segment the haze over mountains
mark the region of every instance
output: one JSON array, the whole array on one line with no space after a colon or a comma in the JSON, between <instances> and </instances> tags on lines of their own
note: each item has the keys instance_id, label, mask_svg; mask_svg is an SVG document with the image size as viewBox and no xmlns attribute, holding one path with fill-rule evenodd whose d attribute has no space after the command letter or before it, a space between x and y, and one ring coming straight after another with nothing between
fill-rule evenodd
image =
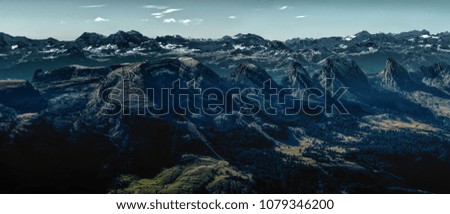
<instances>
[{"instance_id":1,"label":"haze over mountains","mask_svg":"<svg viewBox=\"0 0 450 214\"><path fill-rule=\"evenodd\" d=\"M256 35L242 34L217 40L188 39L177 36L165 36L152 39L133 31L116 33L107 37L93 33L85 33L74 42L62 42L51 39L38 40L0 35L1 80L0 85L0 171L0 192L49 192L178 193L372 193L449 192L450 166L450 33L431 35L426 31L415 31L398 34L372 34L362 32L350 37L334 37L318 39L292 39L284 42L267 40ZM282 114L272 115L262 111L248 116L239 110L249 104L240 98L228 97L236 103L231 114L138 114L142 108L157 108L164 105L163 101L137 102L127 95L139 90L170 88L178 78L183 86L195 82L200 89L215 87L224 91L234 88L263 87L265 80L274 80L274 88L292 88L290 99L284 104L276 103L273 107ZM342 96L342 102L350 114L324 113L313 116L302 113L287 115L284 107L311 87L326 88L326 78L334 77L334 88L347 87L349 91ZM99 113L108 106L105 100L112 102L119 97L125 97L124 103L116 103L119 108L128 109L130 114L107 115ZM315 97L311 102L323 105L325 100ZM258 109L266 104L255 99L254 104ZM123 89L118 94L109 88ZM190 95L190 99L205 99ZM155 96L147 93L139 96Z\"/></svg>"}]
</instances>

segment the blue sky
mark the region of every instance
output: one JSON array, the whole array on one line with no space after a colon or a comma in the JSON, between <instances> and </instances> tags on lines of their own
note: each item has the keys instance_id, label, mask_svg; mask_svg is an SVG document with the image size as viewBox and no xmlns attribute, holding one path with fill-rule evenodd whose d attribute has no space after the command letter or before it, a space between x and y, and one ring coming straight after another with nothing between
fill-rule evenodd
<instances>
[{"instance_id":1,"label":"blue sky","mask_svg":"<svg viewBox=\"0 0 450 214\"><path fill-rule=\"evenodd\" d=\"M35 1L29 0L0 0L0 31L13 35L20 35L32 38L43 38L52 37L63 40L71 40L76 38L84 32L96 32L107 35L122 30L136 30L150 37L165 35L179 35L187 37L204 38L217 38L227 35L234 35L238 33L254 33L269 39L283 40L296 37L304 38L309 37L341 36L352 35L363 30L367 30L372 33L381 32L391 32L396 33L404 31L426 29L434 33L450 30L450 1L444 0L430 0L426 1L412 0L340 0L287 0L283 1L271 0L132 0L125 1L103 0L74 0L70 1L58 0Z\"/></svg>"}]
</instances>

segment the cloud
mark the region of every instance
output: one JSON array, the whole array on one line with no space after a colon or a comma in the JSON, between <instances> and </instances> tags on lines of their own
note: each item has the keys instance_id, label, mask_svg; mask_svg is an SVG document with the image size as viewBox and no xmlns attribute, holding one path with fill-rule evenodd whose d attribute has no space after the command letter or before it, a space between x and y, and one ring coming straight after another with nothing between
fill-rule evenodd
<instances>
[{"instance_id":1,"label":"cloud","mask_svg":"<svg viewBox=\"0 0 450 214\"><path fill-rule=\"evenodd\" d=\"M295 17L297 19L302 19L308 17L305 15L300 15Z\"/></svg>"},{"instance_id":2,"label":"cloud","mask_svg":"<svg viewBox=\"0 0 450 214\"><path fill-rule=\"evenodd\" d=\"M179 20L178 22L185 25L189 25L192 21L189 19L185 19L183 20Z\"/></svg>"},{"instance_id":3,"label":"cloud","mask_svg":"<svg viewBox=\"0 0 450 214\"><path fill-rule=\"evenodd\" d=\"M150 15L157 16L163 16L163 13L157 12L159 13L153 13Z\"/></svg>"},{"instance_id":4,"label":"cloud","mask_svg":"<svg viewBox=\"0 0 450 214\"><path fill-rule=\"evenodd\" d=\"M89 5L81 6L79 7L86 8L99 8L107 6L104 4L101 5Z\"/></svg>"},{"instance_id":5,"label":"cloud","mask_svg":"<svg viewBox=\"0 0 450 214\"><path fill-rule=\"evenodd\" d=\"M154 13L150 14L156 18L161 18L165 16L167 14L174 13L172 12L177 12L182 10L184 9L180 9L171 8L167 9L161 12Z\"/></svg>"},{"instance_id":6,"label":"cloud","mask_svg":"<svg viewBox=\"0 0 450 214\"><path fill-rule=\"evenodd\" d=\"M235 16L230 16L227 18L232 19L237 19L237 17Z\"/></svg>"},{"instance_id":7,"label":"cloud","mask_svg":"<svg viewBox=\"0 0 450 214\"><path fill-rule=\"evenodd\" d=\"M105 18L99 17L98 17L94 19L94 22L109 22L110 20Z\"/></svg>"},{"instance_id":8,"label":"cloud","mask_svg":"<svg viewBox=\"0 0 450 214\"><path fill-rule=\"evenodd\" d=\"M177 22L174 18L170 18L168 19L164 19L163 22L166 23L176 23Z\"/></svg>"},{"instance_id":9,"label":"cloud","mask_svg":"<svg viewBox=\"0 0 450 214\"><path fill-rule=\"evenodd\" d=\"M186 25L186 26L192 24L199 24L204 21L202 20L204 19L181 19L177 20L173 18L167 18L169 19L164 19L163 22L166 23L170 24L172 23L176 23Z\"/></svg>"},{"instance_id":10,"label":"cloud","mask_svg":"<svg viewBox=\"0 0 450 214\"><path fill-rule=\"evenodd\" d=\"M280 7L279 10L284 10L288 9L288 6L285 5L285 6Z\"/></svg>"},{"instance_id":11,"label":"cloud","mask_svg":"<svg viewBox=\"0 0 450 214\"><path fill-rule=\"evenodd\" d=\"M152 9L163 10L168 8L168 6L152 5L145 5L141 7L147 9Z\"/></svg>"},{"instance_id":12,"label":"cloud","mask_svg":"<svg viewBox=\"0 0 450 214\"><path fill-rule=\"evenodd\" d=\"M178 9L170 8L172 9L167 9L161 13L166 14L171 13L183 10L184 9Z\"/></svg>"}]
</instances>

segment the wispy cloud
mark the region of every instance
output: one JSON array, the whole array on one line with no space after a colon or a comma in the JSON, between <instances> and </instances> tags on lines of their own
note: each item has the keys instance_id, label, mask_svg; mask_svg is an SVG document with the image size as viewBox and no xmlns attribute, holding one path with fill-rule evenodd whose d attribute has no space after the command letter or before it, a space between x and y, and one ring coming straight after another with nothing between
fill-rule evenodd
<instances>
[{"instance_id":1,"label":"wispy cloud","mask_svg":"<svg viewBox=\"0 0 450 214\"><path fill-rule=\"evenodd\" d=\"M151 9L163 10L168 8L168 6L154 5L146 5L142 6L142 8Z\"/></svg>"},{"instance_id":2,"label":"wispy cloud","mask_svg":"<svg viewBox=\"0 0 450 214\"><path fill-rule=\"evenodd\" d=\"M237 17L235 16L230 16L227 18L232 19L237 19Z\"/></svg>"},{"instance_id":3,"label":"wispy cloud","mask_svg":"<svg viewBox=\"0 0 450 214\"><path fill-rule=\"evenodd\" d=\"M177 20L173 18L167 18L169 19L164 19L163 22L166 23L170 24L172 23L176 23L186 25L186 26L192 24L199 24L204 21L202 20L204 19L181 19Z\"/></svg>"},{"instance_id":4,"label":"wispy cloud","mask_svg":"<svg viewBox=\"0 0 450 214\"><path fill-rule=\"evenodd\" d=\"M154 13L150 14L156 18L161 18L165 16L167 14L173 13L179 11L183 10L184 9L180 9L170 8L171 9L167 9L161 12Z\"/></svg>"},{"instance_id":5,"label":"wispy cloud","mask_svg":"<svg viewBox=\"0 0 450 214\"><path fill-rule=\"evenodd\" d=\"M104 4L101 5L87 5L81 6L79 7L86 8L99 8L107 6Z\"/></svg>"},{"instance_id":6,"label":"wispy cloud","mask_svg":"<svg viewBox=\"0 0 450 214\"><path fill-rule=\"evenodd\" d=\"M288 6L285 5L285 6L280 7L279 10L284 10L288 9Z\"/></svg>"},{"instance_id":7,"label":"wispy cloud","mask_svg":"<svg viewBox=\"0 0 450 214\"><path fill-rule=\"evenodd\" d=\"M183 10L184 9L180 9L170 8L172 9L167 9L161 13L166 14L171 13Z\"/></svg>"},{"instance_id":8,"label":"wispy cloud","mask_svg":"<svg viewBox=\"0 0 450 214\"><path fill-rule=\"evenodd\" d=\"M305 15L300 15L295 17L297 19L302 19L308 17Z\"/></svg>"},{"instance_id":9,"label":"wispy cloud","mask_svg":"<svg viewBox=\"0 0 450 214\"><path fill-rule=\"evenodd\" d=\"M177 22L174 18L170 18L168 19L164 19L163 22L166 23L176 23Z\"/></svg>"},{"instance_id":10,"label":"wispy cloud","mask_svg":"<svg viewBox=\"0 0 450 214\"><path fill-rule=\"evenodd\" d=\"M94 22L109 22L110 20L105 18L99 17L98 17L94 19Z\"/></svg>"}]
</instances>

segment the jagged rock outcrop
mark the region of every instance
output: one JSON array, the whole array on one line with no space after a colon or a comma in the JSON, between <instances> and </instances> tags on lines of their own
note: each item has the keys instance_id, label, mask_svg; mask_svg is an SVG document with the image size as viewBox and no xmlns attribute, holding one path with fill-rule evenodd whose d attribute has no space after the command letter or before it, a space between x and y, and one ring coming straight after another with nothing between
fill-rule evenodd
<instances>
[{"instance_id":1,"label":"jagged rock outcrop","mask_svg":"<svg viewBox=\"0 0 450 214\"><path fill-rule=\"evenodd\" d=\"M312 87L315 85L312 79L309 75L305 68L299 63L297 62L293 62L290 67L290 69L287 73L287 76L282 79L282 83L294 89L299 90Z\"/></svg>"},{"instance_id":2,"label":"jagged rock outcrop","mask_svg":"<svg viewBox=\"0 0 450 214\"><path fill-rule=\"evenodd\" d=\"M334 83L335 87L349 87L349 90L354 93L363 93L371 88L368 81L367 77L355 61L345 57L332 56L327 58L321 62L322 68L321 73L319 77L320 82L323 87L325 84L325 79L330 78L334 79Z\"/></svg>"},{"instance_id":3,"label":"jagged rock outcrop","mask_svg":"<svg viewBox=\"0 0 450 214\"><path fill-rule=\"evenodd\" d=\"M414 83L410 75L406 69L399 64L393 59L389 58L386 63L386 66L384 70L382 70L379 74L380 79L381 77L381 83L383 87L391 91L406 90L412 89L414 87Z\"/></svg>"},{"instance_id":4,"label":"jagged rock outcrop","mask_svg":"<svg viewBox=\"0 0 450 214\"><path fill-rule=\"evenodd\" d=\"M441 88L445 88L449 89L450 87L450 66L446 63L436 63L430 66L422 66L419 71L419 74L422 78L422 82L430 86Z\"/></svg>"}]
</instances>

